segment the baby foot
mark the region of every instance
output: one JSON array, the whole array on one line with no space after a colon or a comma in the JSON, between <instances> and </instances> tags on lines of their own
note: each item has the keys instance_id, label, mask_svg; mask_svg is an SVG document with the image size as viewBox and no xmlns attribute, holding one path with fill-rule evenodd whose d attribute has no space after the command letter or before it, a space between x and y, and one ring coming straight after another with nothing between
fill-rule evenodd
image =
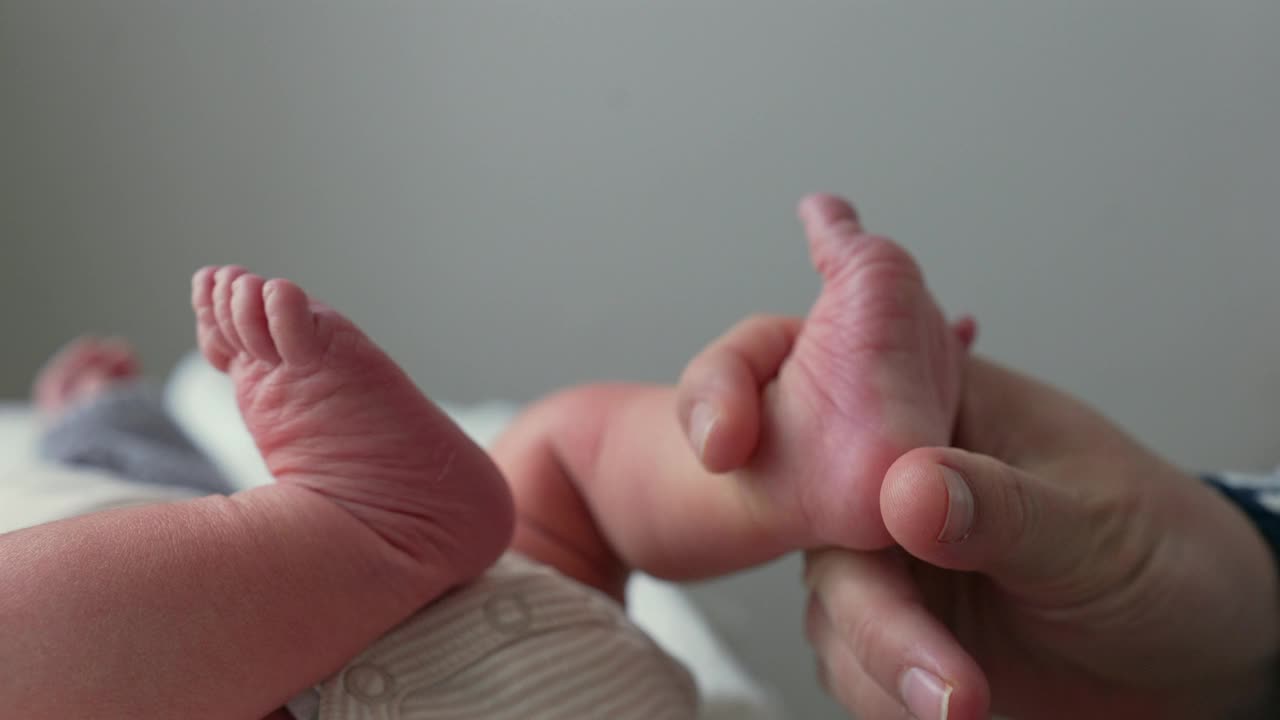
<instances>
[{"instance_id":1,"label":"baby foot","mask_svg":"<svg viewBox=\"0 0 1280 720\"><path fill-rule=\"evenodd\" d=\"M388 542L424 565L452 570L455 582L467 580L486 569L507 546L512 532L513 509L506 483L490 460L359 328L337 312L309 299L298 286L284 279L265 280L237 266L201 269L192 280L199 344L209 362L232 377L243 418L274 477L281 483L309 489L338 503Z\"/></svg>"},{"instance_id":2,"label":"baby foot","mask_svg":"<svg viewBox=\"0 0 1280 720\"><path fill-rule=\"evenodd\" d=\"M827 544L864 549L887 546L892 542L881 518L879 492L886 471L897 458L914 447L948 445L959 403L966 332L971 340L972 326L952 332L924 283L922 273L911 256L891 240L863 233L853 208L839 198L819 194L806 199L798 209L808 237L812 261L823 278L823 287L774 383L765 390L760 448L752 465L752 478L794 523L787 534L804 546Z\"/></svg>"},{"instance_id":3,"label":"baby foot","mask_svg":"<svg viewBox=\"0 0 1280 720\"><path fill-rule=\"evenodd\" d=\"M39 413L49 420L56 418L74 406L85 403L115 385L131 381L138 376L140 369L136 354L130 345L122 340L112 338L82 337L71 342L56 353L39 372L33 386L32 400Z\"/></svg>"}]
</instances>

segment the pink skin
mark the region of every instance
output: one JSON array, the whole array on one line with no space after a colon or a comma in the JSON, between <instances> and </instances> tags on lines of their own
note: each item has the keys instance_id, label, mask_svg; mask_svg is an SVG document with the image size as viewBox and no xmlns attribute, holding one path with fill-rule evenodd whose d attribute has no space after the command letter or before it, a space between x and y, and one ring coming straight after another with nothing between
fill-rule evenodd
<instances>
[{"instance_id":1,"label":"pink skin","mask_svg":"<svg viewBox=\"0 0 1280 720\"><path fill-rule=\"evenodd\" d=\"M266 281L237 267L205 268L192 281L198 340L210 362L231 374L244 417L279 484L219 498L99 513L0 537L0 564L18 581L0 585L0 616L23 618L0 651L0 697L23 697L33 718L83 714L91 708L102 717L147 717L165 713L194 718L259 715L328 674L385 631L448 588L481 572L506 546L512 523L512 502L497 470L356 327L285 280ZM847 203L818 195L800 207L815 264L824 276L824 289L806 322L786 321L762 363L751 352L705 355L692 362L680 388L624 385L578 387L534 405L498 443L494 455L511 479L521 509L515 547L597 587L618 595L628 567L685 579L738 570L798 548L829 544L880 548L888 538L878 512L879 479L902 450L946 442L959 398L959 369L972 324L949 333L910 256L888 240L864 235ZM78 649L121 645L111 627L148 627L116 661L85 667ZM702 436L692 422L698 401L709 402L714 422ZM121 691L120 680L149 672L151 694ZM740 415L748 384L751 398L776 375L763 403ZM32 699L20 689L56 685L63 690ZM79 621L88 611L104 619L89 628ZM732 475L707 474L730 466L745 461ZM40 647L42 662L27 661Z\"/></svg>"},{"instance_id":2,"label":"pink skin","mask_svg":"<svg viewBox=\"0 0 1280 720\"><path fill-rule=\"evenodd\" d=\"M812 261L823 279L823 289L803 323L764 317L743 324L713 346L717 352L693 360L680 385L681 415L706 466L716 472L742 467L746 482L756 485L779 512L783 542L792 548L831 545L863 549L886 547L892 542L879 512L880 486L886 470L903 453L915 447L948 444L960 398L962 366L975 329L968 319L951 330L924 283L923 275L912 257L892 240L864 233L853 207L835 196L813 195L801 202L798 212L806 230ZM702 403L698 416L717 418L710 428L695 426L695 408ZM729 389L751 390L751 402L742 402ZM765 384L763 406L755 407L756 389ZM751 346L764 343L763 353Z\"/></svg>"},{"instance_id":3,"label":"pink skin","mask_svg":"<svg viewBox=\"0 0 1280 720\"><path fill-rule=\"evenodd\" d=\"M33 402L43 417L51 419L98 394L112 385L137 378L140 368L136 355L128 344L120 340L85 337L71 342L52 357L38 374L32 393Z\"/></svg>"},{"instance_id":4,"label":"pink skin","mask_svg":"<svg viewBox=\"0 0 1280 720\"><path fill-rule=\"evenodd\" d=\"M692 361L677 388L618 384L583 386L556 393L528 408L496 443L492 453L511 481L519 512L515 547L548 559L570 575L620 596L629 568L672 579L700 578L742 569L797 549L834 545L867 549L884 547L891 542L880 512L881 481L892 462L911 448L948 443L960 397L962 365L976 329L970 319L949 328L910 256L890 240L865 234L847 202L819 194L799 206L813 260L825 283L807 320L761 316L745 320Z\"/></svg>"},{"instance_id":5,"label":"pink skin","mask_svg":"<svg viewBox=\"0 0 1280 720\"><path fill-rule=\"evenodd\" d=\"M810 553L806 578L812 591L806 627L831 693L860 719L902 719L904 699L916 718L932 720L947 699L949 720L977 720L995 715L1040 720L1079 718L1272 718L1276 708L1263 705L1275 687L1275 660L1280 643L1280 589L1273 556L1248 519L1214 490L1146 450L1095 411L1050 387L975 357L970 359L954 448L920 448L901 456L887 472L880 502L887 524L901 548L873 553L828 549ZM929 682L907 687L905 669L915 667L938 678L935 687L951 687L950 698L928 693Z\"/></svg>"},{"instance_id":6,"label":"pink skin","mask_svg":"<svg viewBox=\"0 0 1280 720\"><path fill-rule=\"evenodd\" d=\"M1150 453L1094 411L1051 388L972 356L966 358L953 447L917 447L896 458L879 483L878 506L897 548L871 552L829 548L810 552L806 578L812 591L806 628L828 690L859 718L976 720L998 714L1021 718L1131 717L1135 718L1273 717L1262 705L1273 686L1280 631L1275 610L1280 589L1272 555L1244 515L1216 492ZM725 412L706 441L693 439L705 466L729 475L752 468L759 445L768 445L768 407L779 367L799 346L800 323L791 317L759 317L742 324L704 350L692 364L679 393L712 402ZM972 320L955 327L956 341L967 348L975 335Z\"/></svg>"},{"instance_id":7,"label":"pink skin","mask_svg":"<svg viewBox=\"0 0 1280 720\"><path fill-rule=\"evenodd\" d=\"M267 280L234 266L201 269L192 280L199 346L212 364L233 378L242 415L275 479L282 484L303 487L331 499L388 542L426 566L451 569L454 582L471 578L487 567L509 541L513 512L508 489L489 460L360 329L335 311L309 299L298 286L284 279Z\"/></svg>"},{"instance_id":8,"label":"pink skin","mask_svg":"<svg viewBox=\"0 0 1280 720\"><path fill-rule=\"evenodd\" d=\"M6 717L47 718L288 718L280 706L297 692L331 675L376 639L450 588L484 571L509 544L513 513L510 494L495 466L359 330L285 281L265 281L238 268L204 269L193 280L197 333L206 356L233 377L244 416L279 483L231 495L107 510L0 535L0 703ZM59 355L36 383L36 402L46 414L56 413L132 371L130 355L88 340Z\"/></svg>"},{"instance_id":9,"label":"pink skin","mask_svg":"<svg viewBox=\"0 0 1280 720\"><path fill-rule=\"evenodd\" d=\"M959 403L964 349L925 286L921 271L909 254L887 238L864 234L851 205L831 196L816 196L801 204L800 213L810 239L810 254L825 283L800 332L793 353L783 362L775 390L765 400L766 439L759 462L765 467L794 469L809 464L808 489L797 498L804 524L814 535L801 541L808 547L816 542L856 548L872 548L893 544L879 513L880 486L886 470L905 450L949 442ZM768 474L776 498L791 490L778 480L789 473Z\"/></svg>"},{"instance_id":10,"label":"pink skin","mask_svg":"<svg viewBox=\"0 0 1280 720\"><path fill-rule=\"evenodd\" d=\"M868 553L826 550L811 555L809 633L837 698L866 718L933 717L981 718L994 706L1020 717L1219 717L1269 684L1276 644L1276 573L1267 547L1233 506L1153 456L1072 400L965 355L975 330L967 319L948 332L909 257L889 241L863 235L850 207L838 199L816 195L800 208L825 288L808 319L753 317L714 343L691 363L678 389L630 385L588 386L553 395L522 415L494 449L521 502L515 546L595 586L618 594L628 566L678 578L735 570L815 540L871 548L885 544L885 523L904 550ZM226 268L197 274L195 299L202 348L237 380L242 408L281 484L233 496L107 512L0 536L0 704L24 717L251 717L326 674L444 588L487 565L506 533L457 521L447 496L510 513L495 472L358 330L290 285ZM57 412L114 377L78 350L53 363L36 390L46 412ZM960 474L975 498L959 513L945 468ZM1009 461L947 448L909 448L946 442L961 405L958 444ZM947 531L957 517L972 525L962 532ZM494 547L467 558L477 541ZM416 497L415 484L440 491Z\"/></svg>"}]
</instances>

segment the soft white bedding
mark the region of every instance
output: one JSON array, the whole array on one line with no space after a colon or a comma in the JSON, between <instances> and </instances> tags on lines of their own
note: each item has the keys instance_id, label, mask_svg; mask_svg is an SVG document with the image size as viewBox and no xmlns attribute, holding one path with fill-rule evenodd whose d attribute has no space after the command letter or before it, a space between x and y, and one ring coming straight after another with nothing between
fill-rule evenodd
<instances>
[{"instance_id":1,"label":"soft white bedding","mask_svg":"<svg viewBox=\"0 0 1280 720\"><path fill-rule=\"evenodd\" d=\"M628 587L629 613L663 646L692 670L704 700L703 717L707 720L781 720L786 716L770 692L750 677L717 638L689 598L675 586L640 575ZM172 413L197 443L207 452L240 487L249 487L271 481L238 415L229 381L193 354L177 366L165 393ZM24 404L0 403L0 477L13 467L31 461L37 426L34 416ZM475 406L446 408L467 432L483 445L491 441L511 418L517 407L504 402Z\"/></svg>"},{"instance_id":2,"label":"soft white bedding","mask_svg":"<svg viewBox=\"0 0 1280 720\"><path fill-rule=\"evenodd\" d=\"M30 457L32 444L35 432L34 418L27 405L0 402L0 470L4 470L22 462Z\"/></svg>"}]
</instances>

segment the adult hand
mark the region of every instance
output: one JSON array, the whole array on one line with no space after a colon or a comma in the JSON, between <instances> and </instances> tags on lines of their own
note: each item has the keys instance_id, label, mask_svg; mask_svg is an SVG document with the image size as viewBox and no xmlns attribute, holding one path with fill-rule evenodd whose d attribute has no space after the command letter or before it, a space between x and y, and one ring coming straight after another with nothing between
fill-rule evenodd
<instances>
[{"instance_id":1,"label":"adult hand","mask_svg":"<svg viewBox=\"0 0 1280 720\"><path fill-rule=\"evenodd\" d=\"M1263 708L1275 686L1274 663L1280 644L1280 613L1276 561L1244 515L1212 490L1153 455L1095 412L1052 388L976 358L969 365L954 448L924 448L905 454L888 471L880 496L885 523L901 549L872 553L820 549L809 554L806 578L812 591L806 626L828 690L861 719L902 718L906 708L919 720L983 718L991 712L1018 718L1185 718L1270 717Z\"/></svg>"}]
</instances>

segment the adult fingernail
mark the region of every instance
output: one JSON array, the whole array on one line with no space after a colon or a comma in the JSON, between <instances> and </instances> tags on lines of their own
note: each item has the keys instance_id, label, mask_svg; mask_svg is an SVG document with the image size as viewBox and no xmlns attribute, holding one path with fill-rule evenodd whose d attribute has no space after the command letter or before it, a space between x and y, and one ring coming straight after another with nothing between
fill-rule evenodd
<instances>
[{"instance_id":1,"label":"adult fingernail","mask_svg":"<svg viewBox=\"0 0 1280 720\"><path fill-rule=\"evenodd\" d=\"M974 499L968 484L958 472L946 466L941 466L947 495L947 511L942 528L937 537L938 542L949 544L960 542L968 537L972 529L974 513Z\"/></svg>"},{"instance_id":2,"label":"adult fingernail","mask_svg":"<svg viewBox=\"0 0 1280 720\"><path fill-rule=\"evenodd\" d=\"M949 712L949 702L953 689L951 685L945 683L937 676L922 669L913 667L904 672L900 680L900 688L901 700L913 716L919 720L946 720Z\"/></svg>"},{"instance_id":3,"label":"adult fingernail","mask_svg":"<svg viewBox=\"0 0 1280 720\"><path fill-rule=\"evenodd\" d=\"M719 419L719 414L707 401L699 401L695 405L690 415L689 431L692 444L699 459L704 459L707 441L715 425Z\"/></svg>"}]
</instances>

